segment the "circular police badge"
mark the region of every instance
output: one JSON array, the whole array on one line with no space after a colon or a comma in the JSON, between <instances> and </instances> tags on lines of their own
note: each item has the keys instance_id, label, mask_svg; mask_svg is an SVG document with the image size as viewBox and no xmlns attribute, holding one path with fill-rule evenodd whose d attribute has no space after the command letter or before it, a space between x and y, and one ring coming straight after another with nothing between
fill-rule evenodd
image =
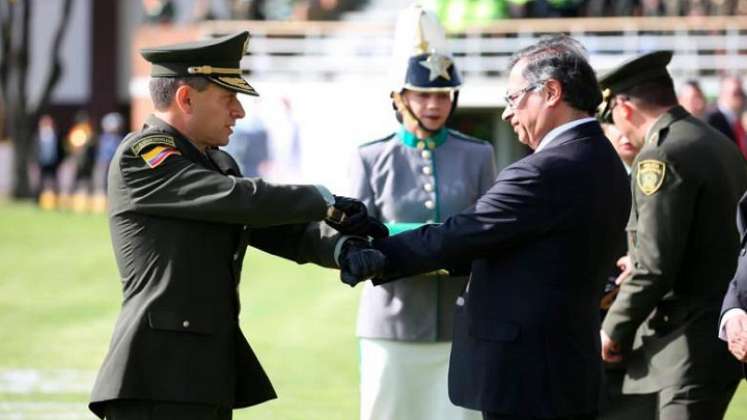
<instances>
[{"instance_id":1,"label":"circular police badge","mask_svg":"<svg viewBox=\"0 0 747 420\"><path fill-rule=\"evenodd\" d=\"M656 192L662 185L666 171L666 164L658 160L644 160L639 162L638 163L636 180L639 188L645 195L650 195Z\"/></svg>"}]
</instances>

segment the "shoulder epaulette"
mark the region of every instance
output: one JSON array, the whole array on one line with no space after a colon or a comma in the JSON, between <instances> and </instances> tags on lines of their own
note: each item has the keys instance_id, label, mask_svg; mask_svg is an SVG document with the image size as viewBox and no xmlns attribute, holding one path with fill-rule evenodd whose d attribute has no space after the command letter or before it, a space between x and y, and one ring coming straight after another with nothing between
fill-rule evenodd
<instances>
[{"instance_id":1,"label":"shoulder epaulette","mask_svg":"<svg viewBox=\"0 0 747 420\"><path fill-rule=\"evenodd\" d=\"M470 136L460 132L452 129L448 129L449 134L460 140L481 144L489 144L489 142L485 140Z\"/></svg>"},{"instance_id":2,"label":"shoulder epaulette","mask_svg":"<svg viewBox=\"0 0 747 420\"><path fill-rule=\"evenodd\" d=\"M138 139L134 140L132 145L130 146L133 153L137 156L141 155L149 147L157 145L166 146L172 148L176 148L175 139L170 135L162 133L157 133L144 136Z\"/></svg>"},{"instance_id":3,"label":"shoulder epaulette","mask_svg":"<svg viewBox=\"0 0 747 420\"><path fill-rule=\"evenodd\" d=\"M362 144L357 147L361 148L375 144L390 140L392 138L396 135L396 133L392 133L386 137L371 141Z\"/></svg>"}]
</instances>

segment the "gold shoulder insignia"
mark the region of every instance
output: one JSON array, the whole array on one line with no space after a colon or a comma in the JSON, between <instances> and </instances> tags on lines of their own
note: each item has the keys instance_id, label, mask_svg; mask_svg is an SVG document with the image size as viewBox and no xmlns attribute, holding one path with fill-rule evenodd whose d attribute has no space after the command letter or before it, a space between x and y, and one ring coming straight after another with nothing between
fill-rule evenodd
<instances>
[{"instance_id":1,"label":"gold shoulder insignia","mask_svg":"<svg viewBox=\"0 0 747 420\"><path fill-rule=\"evenodd\" d=\"M168 135L160 134L153 134L141 138L136 141L132 144L131 149L136 156L141 155L144 150L150 146L159 145L167 146L171 148L176 148L174 138Z\"/></svg>"},{"instance_id":2,"label":"gold shoulder insignia","mask_svg":"<svg viewBox=\"0 0 747 420\"><path fill-rule=\"evenodd\" d=\"M646 195L651 195L659 190L664 180L666 172L666 165L664 162L657 160L649 159L638 162L636 180L639 189Z\"/></svg>"}]
</instances>

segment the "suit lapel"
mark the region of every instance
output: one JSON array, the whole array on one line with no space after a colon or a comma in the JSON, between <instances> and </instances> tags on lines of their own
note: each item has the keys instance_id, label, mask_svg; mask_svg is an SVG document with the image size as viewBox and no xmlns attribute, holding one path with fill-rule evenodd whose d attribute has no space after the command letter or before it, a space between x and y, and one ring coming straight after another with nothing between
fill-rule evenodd
<instances>
[{"instance_id":1,"label":"suit lapel","mask_svg":"<svg viewBox=\"0 0 747 420\"><path fill-rule=\"evenodd\" d=\"M744 246L745 238L745 229L747 229L747 194L743 195L738 204L737 219L737 225L741 239L742 246Z\"/></svg>"}]
</instances>

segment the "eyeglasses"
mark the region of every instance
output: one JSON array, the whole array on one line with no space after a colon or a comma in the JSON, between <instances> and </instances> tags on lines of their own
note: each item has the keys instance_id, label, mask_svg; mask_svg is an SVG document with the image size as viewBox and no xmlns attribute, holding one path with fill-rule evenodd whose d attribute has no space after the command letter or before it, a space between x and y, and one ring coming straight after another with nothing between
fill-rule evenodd
<instances>
[{"instance_id":1,"label":"eyeglasses","mask_svg":"<svg viewBox=\"0 0 747 420\"><path fill-rule=\"evenodd\" d=\"M540 81L527 85L527 86L512 93L508 93L503 97L506 103L508 108L514 109L518 104L525 94L538 88L539 87L543 86L546 81Z\"/></svg>"}]
</instances>

